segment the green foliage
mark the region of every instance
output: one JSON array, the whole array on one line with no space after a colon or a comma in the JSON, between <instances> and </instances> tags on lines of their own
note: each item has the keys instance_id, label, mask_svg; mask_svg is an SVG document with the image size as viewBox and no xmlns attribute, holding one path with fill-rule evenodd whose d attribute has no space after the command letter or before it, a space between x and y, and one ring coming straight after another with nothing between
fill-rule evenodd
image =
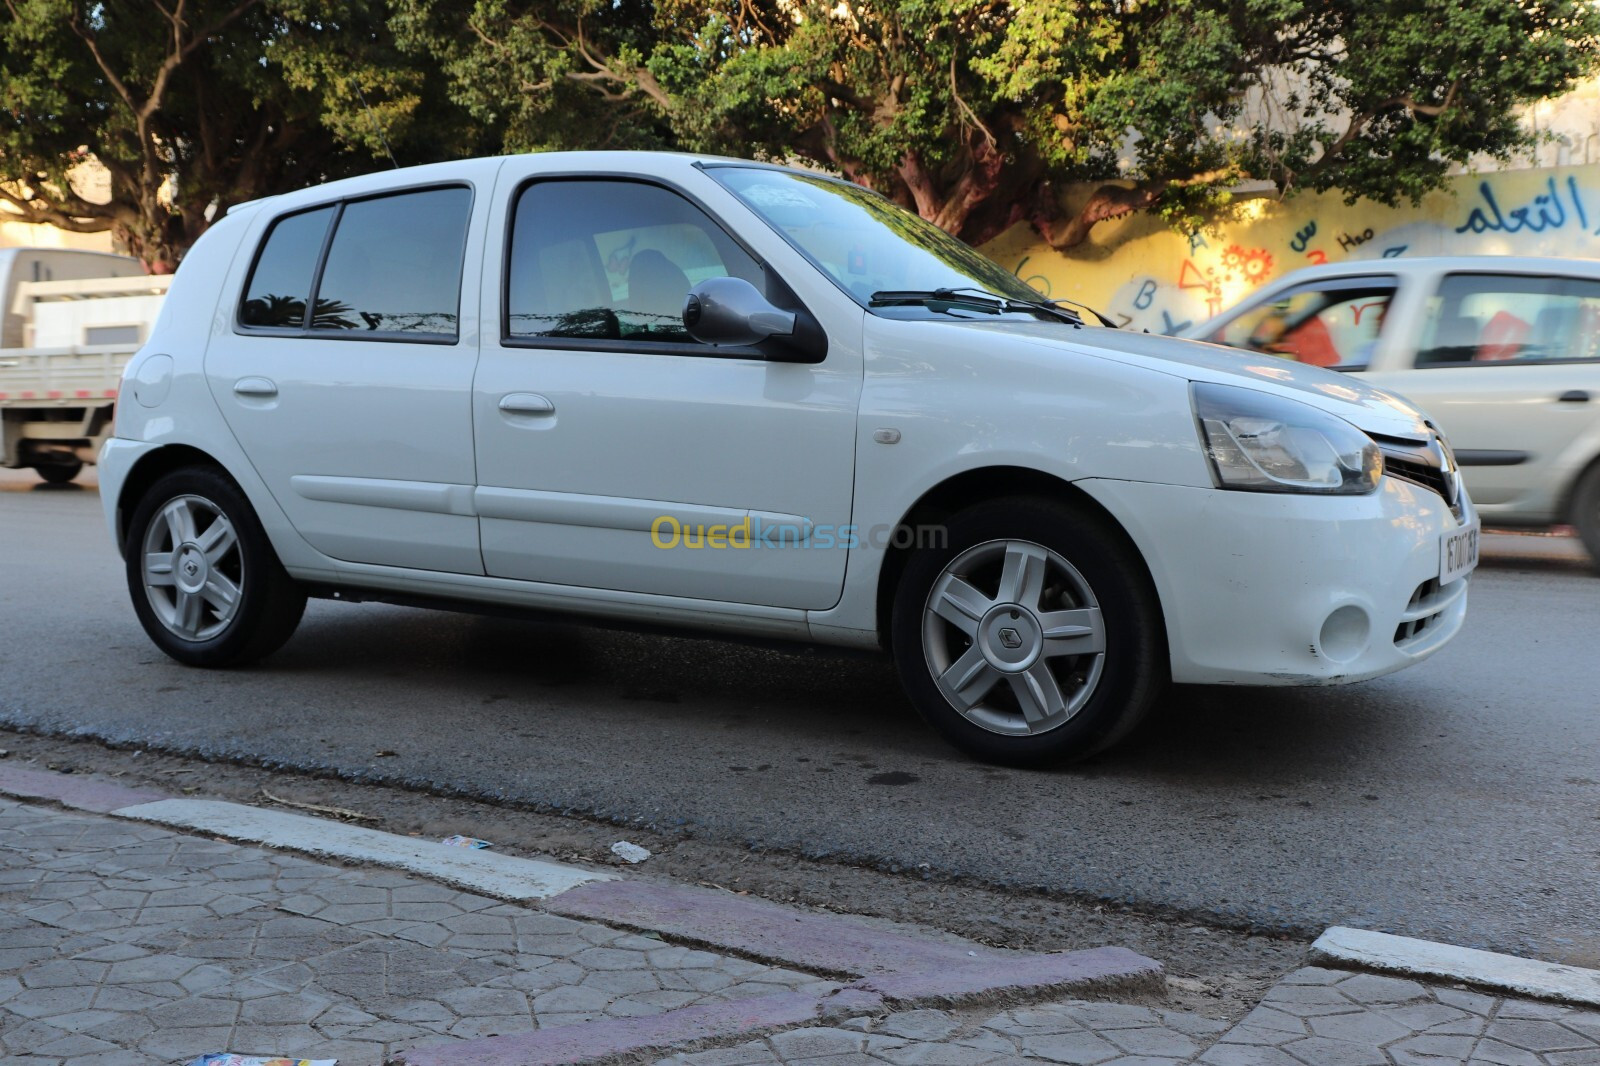
<instances>
[{"instance_id":1,"label":"green foliage","mask_svg":"<svg viewBox=\"0 0 1600 1066\"><path fill-rule=\"evenodd\" d=\"M814 161L875 187L968 239L983 239L1021 217L1032 218L1056 243L1074 243L1102 218L1145 207L1186 228L1227 207L1228 189L1246 181L1269 182L1280 191L1335 188L1388 203L1437 188L1451 167L1482 155L1505 157L1530 143L1514 112L1521 104L1562 91L1595 67L1600 10L1587 0L1399 0L1381 5L1347 0L918 0L709 0L667 0L653 7L568 0L482 0L463 29L449 0L399 0L407 24L429 28L411 42L446 56L453 92L481 120L503 130L508 148L662 145ZM1058 218L1054 186L1083 180L1107 183L1076 219Z\"/></svg>"},{"instance_id":2,"label":"green foliage","mask_svg":"<svg viewBox=\"0 0 1600 1066\"><path fill-rule=\"evenodd\" d=\"M5 0L0 29L0 194L33 218L79 229L108 229L154 266L169 265L219 206L376 166L491 152L586 148L675 148L815 163L879 190L949 231L978 242L1025 218L1060 247L1082 241L1097 222L1148 209L1186 230L1227 209L1242 182L1283 192L1334 189L1388 203L1437 188L1452 167L1484 156L1505 158L1530 144L1516 110L1594 70L1600 49L1600 6L1581 0L1028 0L130 0ZM74 194L67 175L87 151L111 170L113 203L97 206ZM1058 189L1075 181L1101 184L1076 214L1062 216Z\"/></svg>"},{"instance_id":3,"label":"green foliage","mask_svg":"<svg viewBox=\"0 0 1600 1066\"><path fill-rule=\"evenodd\" d=\"M384 0L7 0L0 18L0 196L28 218L83 232L107 231L154 270L168 270L211 220L230 204L387 164L386 140L402 158L420 161L485 147L444 100L443 73L406 61L389 36ZM72 173L91 155L109 174L110 200L103 203L74 187Z\"/></svg>"}]
</instances>

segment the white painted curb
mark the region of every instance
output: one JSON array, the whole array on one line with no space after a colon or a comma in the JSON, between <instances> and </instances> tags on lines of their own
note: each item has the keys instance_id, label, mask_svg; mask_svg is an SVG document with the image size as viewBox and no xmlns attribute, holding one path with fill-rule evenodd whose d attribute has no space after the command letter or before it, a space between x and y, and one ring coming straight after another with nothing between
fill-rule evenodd
<instances>
[{"instance_id":1,"label":"white painted curb","mask_svg":"<svg viewBox=\"0 0 1600 1066\"><path fill-rule=\"evenodd\" d=\"M1465 983L1526 997L1600 1007L1600 971L1562 965L1347 927L1331 927L1313 943L1310 954L1313 962L1354 966L1431 979Z\"/></svg>"},{"instance_id":2,"label":"white painted curb","mask_svg":"<svg viewBox=\"0 0 1600 1066\"><path fill-rule=\"evenodd\" d=\"M295 814L218 801L191 799L169 799L121 808L111 812L116 816L198 831L239 841L292 850L314 856L401 869L494 898L516 901L542 900L589 882L615 880L614 875L553 862L508 856L483 850L452 846Z\"/></svg>"}]
</instances>

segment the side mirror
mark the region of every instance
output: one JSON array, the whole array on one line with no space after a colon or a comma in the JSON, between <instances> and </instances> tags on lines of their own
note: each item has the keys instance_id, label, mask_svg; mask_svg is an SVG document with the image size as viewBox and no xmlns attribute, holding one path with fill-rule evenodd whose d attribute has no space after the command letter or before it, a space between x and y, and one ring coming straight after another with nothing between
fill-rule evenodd
<instances>
[{"instance_id":1,"label":"side mirror","mask_svg":"<svg viewBox=\"0 0 1600 1066\"><path fill-rule=\"evenodd\" d=\"M715 346L754 346L771 338L784 338L794 336L797 314L774 307L750 282L734 277L720 277L705 280L692 288L687 297L682 316L685 328L696 341Z\"/></svg>"}]
</instances>

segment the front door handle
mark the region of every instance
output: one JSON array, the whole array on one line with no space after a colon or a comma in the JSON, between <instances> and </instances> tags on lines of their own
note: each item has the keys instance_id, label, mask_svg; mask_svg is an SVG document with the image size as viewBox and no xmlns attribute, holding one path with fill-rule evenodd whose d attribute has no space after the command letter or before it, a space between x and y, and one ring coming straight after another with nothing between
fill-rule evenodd
<instances>
[{"instance_id":1,"label":"front door handle","mask_svg":"<svg viewBox=\"0 0 1600 1066\"><path fill-rule=\"evenodd\" d=\"M543 395L531 393L514 393L504 396L499 402L498 407L502 412L519 415L542 415L554 413L555 409L553 402Z\"/></svg>"},{"instance_id":2,"label":"front door handle","mask_svg":"<svg viewBox=\"0 0 1600 1066\"><path fill-rule=\"evenodd\" d=\"M249 377L238 380L233 387L235 394L244 397L269 398L278 396L278 389L274 382L268 379L260 377Z\"/></svg>"},{"instance_id":3,"label":"front door handle","mask_svg":"<svg viewBox=\"0 0 1600 1066\"><path fill-rule=\"evenodd\" d=\"M1569 403L1588 403L1591 399L1591 395L1587 390L1570 390L1563 393L1558 397L1558 402Z\"/></svg>"}]
</instances>

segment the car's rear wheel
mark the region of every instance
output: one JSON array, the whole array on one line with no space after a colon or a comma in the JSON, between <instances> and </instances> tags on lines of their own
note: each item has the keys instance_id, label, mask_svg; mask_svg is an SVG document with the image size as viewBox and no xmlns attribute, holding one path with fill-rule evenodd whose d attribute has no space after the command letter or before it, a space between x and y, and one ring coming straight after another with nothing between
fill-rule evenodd
<instances>
[{"instance_id":1,"label":"car's rear wheel","mask_svg":"<svg viewBox=\"0 0 1600 1066\"><path fill-rule=\"evenodd\" d=\"M1600 567L1600 461L1591 466L1579 482L1574 498L1573 521L1581 538L1597 567Z\"/></svg>"},{"instance_id":2,"label":"car's rear wheel","mask_svg":"<svg viewBox=\"0 0 1600 1066\"><path fill-rule=\"evenodd\" d=\"M251 506L234 483L214 468L197 467L171 472L156 482L135 507L125 542L126 573L136 612L149 637L170 657L190 665L215 667L249 663L278 649L294 631L303 612L307 597L281 566Z\"/></svg>"},{"instance_id":3,"label":"car's rear wheel","mask_svg":"<svg viewBox=\"0 0 1600 1066\"><path fill-rule=\"evenodd\" d=\"M1043 766L1082 759L1117 742L1138 723L1163 688L1168 677L1159 605L1140 561L1124 537L1099 515L1049 499L1017 498L982 504L951 518L944 547L919 549L909 561L896 594L892 618L892 646L902 681L922 716L956 746L984 761L1023 766Z\"/></svg>"},{"instance_id":4,"label":"car's rear wheel","mask_svg":"<svg viewBox=\"0 0 1600 1066\"><path fill-rule=\"evenodd\" d=\"M81 460L71 459L65 461L48 463L41 462L33 468L46 483L53 484L64 484L70 482L77 477L83 468L84 464Z\"/></svg>"}]
</instances>

